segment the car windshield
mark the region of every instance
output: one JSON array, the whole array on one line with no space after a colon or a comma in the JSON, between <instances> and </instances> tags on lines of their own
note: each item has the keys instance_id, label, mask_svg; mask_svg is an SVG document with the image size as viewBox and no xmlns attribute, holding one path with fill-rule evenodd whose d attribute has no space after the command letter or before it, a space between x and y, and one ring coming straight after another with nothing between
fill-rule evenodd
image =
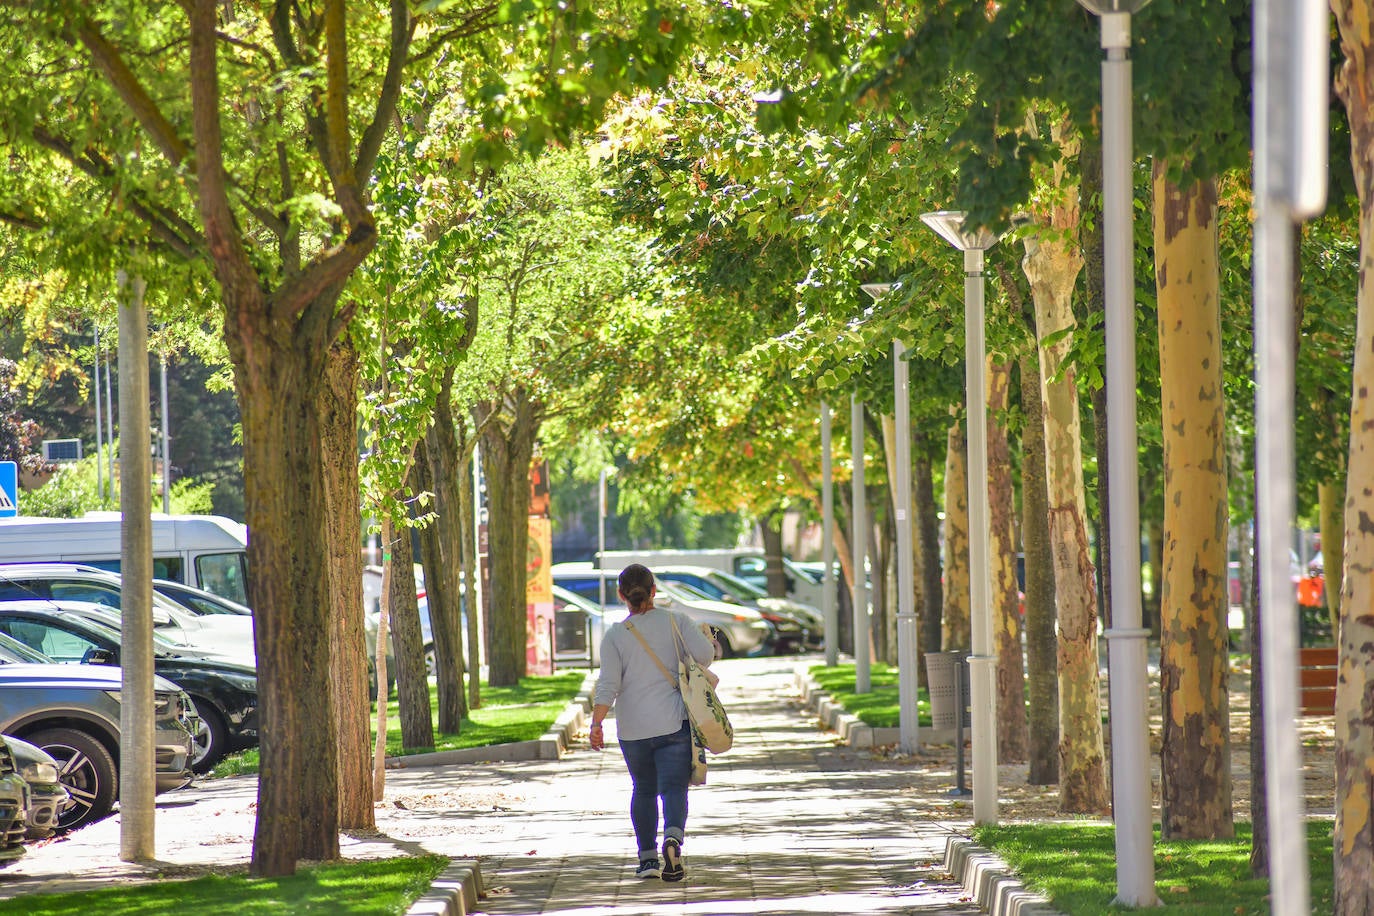
<instances>
[{"instance_id":1,"label":"car windshield","mask_svg":"<svg viewBox=\"0 0 1374 916\"><path fill-rule=\"evenodd\" d=\"M713 571L709 577L719 587L741 599L750 600L769 597L767 591L756 585L724 571Z\"/></svg>"},{"instance_id":2,"label":"car windshield","mask_svg":"<svg viewBox=\"0 0 1374 916\"><path fill-rule=\"evenodd\" d=\"M667 590L670 594L675 593L680 597L701 600L716 600L701 590L687 583L674 580L669 587L665 588L665 583L661 581L657 584L660 590Z\"/></svg>"},{"instance_id":3,"label":"car windshield","mask_svg":"<svg viewBox=\"0 0 1374 916\"><path fill-rule=\"evenodd\" d=\"M0 633L0 664L25 663L50 664L54 661L45 655L20 642L7 634Z\"/></svg>"}]
</instances>

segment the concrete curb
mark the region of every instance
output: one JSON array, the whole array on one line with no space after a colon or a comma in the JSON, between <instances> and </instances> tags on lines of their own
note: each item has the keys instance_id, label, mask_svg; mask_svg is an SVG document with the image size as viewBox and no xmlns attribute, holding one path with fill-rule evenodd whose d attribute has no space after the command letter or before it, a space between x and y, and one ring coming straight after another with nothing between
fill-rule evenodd
<instances>
[{"instance_id":1,"label":"concrete curb","mask_svg":"<svg viewBox=\"0 0 1374 916\"><path fill-rule=\"evenodd\" d=\"M994 853L964 837L950 837L946 839L945 870L961 883L969 897L991 916L1062 916L1043 895L1028 890L1004 861Z\"/></svg>"},{"instance_id":2,"label":"concrete curb","mask_svg":"<svg viewBox=\"0 0 1374 916\"><path fill-rule=\"evenodd\" d=\"M529 741L387 758L385 765L387 769L424 768L467 763L539 760L556 760L561 758L573 736L583 727L590 712L596 679L596 670L591 670L587 675L577 695L539 739Z\"/></svg>"},{"instance_id":3,"label":"concrete curb","mask_svg":"<svg viewBox=\"0 0 1374 916\"><path fill-rule=\"evenodd\" d=\"M453 860L435 880L428 892L416 900L406 912L406 916L467 916L478 911L478 900L484 896L478 862L474 860Z\"/></svg>"},{"instance_id":4,"label":"concrete curb","mask_svg":"<svg viewBox=\"0 0 1374 916\"><path fill-rule=\"evenodd\" d=\"M868 725L847 711L837 702L810 676L809 664L799 666L795 671L794 680L799 694L807 707L815 711L823 727L838 733L842 742L850 746L863 748L898 744L900 740L900 729L896 727L875 727ZM921 745L952 744L955 740L955 729L936 730L925 726L920 730L919 739Z\"/></svg>"}]
</instances>

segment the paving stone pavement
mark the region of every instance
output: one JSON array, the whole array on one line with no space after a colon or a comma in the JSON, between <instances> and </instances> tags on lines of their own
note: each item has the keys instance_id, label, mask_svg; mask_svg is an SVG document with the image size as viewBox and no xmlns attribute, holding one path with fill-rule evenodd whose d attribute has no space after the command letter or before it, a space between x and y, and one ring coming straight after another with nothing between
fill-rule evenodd
<instances>
[{"instance_id":1,"label":"paving stone pavement","mask_svg":"<svg viewBox=\"0 0 1374 916\"><path fill-rule=\"evenodd\" d=\"M684 859L687 879L677 884L634 878L635 845L628 818L629 778L614 744L598 753L576 739L563 759L481 763L388 771L386 797L377 810L377 834L344 837L343 854L357 859L425 851L478 862L484 897L467 912L575 916L606 914L888 914L976 914L981 910L944 870L946 839L968 832L968 821L937 823L911 815L902 798L910 763L837 744L795 698L796 657L720 661L721 693L737 729L735 748L711 761L708 785L692 789ZM159 798L156 833L157 863L135 865L119 861L118 815L39 848L0 875L0 898L244 868L250 859L256 784L252 777L213 781Z\"/></svg>"}]
</instances>

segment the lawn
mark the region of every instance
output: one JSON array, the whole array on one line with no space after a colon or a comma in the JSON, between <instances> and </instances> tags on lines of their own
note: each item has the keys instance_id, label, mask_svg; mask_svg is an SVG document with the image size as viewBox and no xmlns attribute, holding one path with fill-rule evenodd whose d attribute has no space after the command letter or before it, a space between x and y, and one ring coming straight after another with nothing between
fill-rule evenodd
<instances>
[{"instance_id":1,"label":"lawn","mask_svg":"<svg viewBox=\"0 0 1374 916\"><path fill-rule=\"evenodd\" d=\"M262 916L280 914L402 914L427 890L449 860L436 856L421 856L362 862L341 862L301 869L291 877L272 879L250 878L246 876L210 876L182 881L164 880L157 883L70 894L30 894L0 902L0 914L22 914L26 916L84 916L95 913L111 916L179 916L190 913L223 913L229 900L236 916Z\"/></svg>"},{"instance_id":2,"label":"lawn","mask_svg":"<svg viewBox=\"0 0 1374 916\"><path fill-rule=\"evenodd\" d=\"M535 740L543 735L578 693L587 675L585 668L556 673L551 676L528 676L512 687L482 686L482 708L474 710L460 722L460 733L447 735L436 733L435 747L402 749L397 705L393 698L388 704L387 756L397 756ZM215 767L211 775L217 777L257 773L258 754L255 748L229 757ZM437 686L430 684L430 709L437 720ZM375 724L376 707L374 703L369 722Z\"/></svg>"},{"instance_id":3,"label":"lawn","mask_svg":"<svg viewBox=\"0 0 1374 916\"><path fill-rule=\"evenodd\" d=\"M900 727L898 669L879 662L872 662L870 666L870 692L863 694L855 693L856 673L854 664L840 664L835 666L817 665L810 668L808 674L845 709L871 727ZM931 714L927 689L921 686L918 690L918 719L920 727L931 727Z\"/></svg>"},{"instance_id":4,"label":"lawn","mask_svg":"<svg viewBox=\"0 0 1374 916\"><path fill-rule=\"evenodd\" d=\"M1112 905L1117 880L1115 840L1112 826L1094 823L1059 823L986 826L974 828L976 841L997 853L1020 877L1027 886L1048 896L1054 907L1067 916L1087 916L1105 913L1140 912L1135 908ZM1158 896L1169 912L1183 912L1191 916L1245 916L1270 913L1269 880L1250 878L1250 824L1237 823L1235 839L1226 841L1162 841L1156 828L1154 841L1155 885ZM1311 913L1331 912L1333 902L1332 823L1315 820L1308 822L1308 837Z\"/></svg>"}]
</instances>

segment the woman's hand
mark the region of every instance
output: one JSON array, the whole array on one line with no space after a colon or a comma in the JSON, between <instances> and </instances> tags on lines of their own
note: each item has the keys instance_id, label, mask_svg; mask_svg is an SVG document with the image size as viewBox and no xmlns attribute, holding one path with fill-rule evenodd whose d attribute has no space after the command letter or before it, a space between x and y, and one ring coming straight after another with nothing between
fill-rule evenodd
<instances>
[{"instance_id":1,"label":"woman's hand","mask_svg":"<svg viewBox=\"0 0 1374 916\"><path fill-rule=\"evenodd\" d=\"M599 723L593 723L590 728L589 733L589 743L592 749L600 751L605 747L604 733L604 727Z\"/></svg>"}]
</instances>

